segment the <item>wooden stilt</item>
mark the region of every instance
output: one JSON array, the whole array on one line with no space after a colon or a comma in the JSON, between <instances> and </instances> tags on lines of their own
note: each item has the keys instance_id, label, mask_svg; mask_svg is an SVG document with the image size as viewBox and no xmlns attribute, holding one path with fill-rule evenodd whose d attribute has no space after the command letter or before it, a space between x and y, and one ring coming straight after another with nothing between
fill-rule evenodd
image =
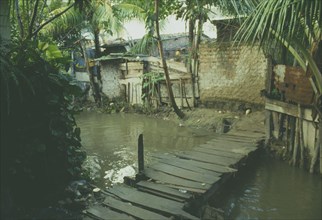
<instances>
[{"instance_id":1,"label":"wooden stilt","mask_svg":"<svg viewBox=\"0 0 322 220\"><path fill-rule=\"evenodd\" d=\"M318 157L320 149L320 143L317 127L315 130L315 142L314 147L315 145L314 152L311 162L310 167L310 173L313 173L314 172L314 168L318 159Z\"/></svg>"},{"instance_id":2,"label":"wooden stilt","mask_svg":"<svg viewBox=\"0 0 322 220\"><path fill-rule=\"evenodd\" d=\"M279 139L279 135L280 131L279 133L280 128L279 123L279 113L277 112L272 112L273 124L273 136L276 140Z\"/></svg>"},{"instance_id":3,"label":"wooden stilt","mask_svg":"<svg viewBox=\"0 0 322 220\"><path fill-rule=\"evenodd\" d=\"M292 116L290 116L290 133L289 148L290 155L292 155L293 150L294 148L295 138L296 118Z\"/></svg>"},{"instance_id":4,"label":"wooden stilt","mask_svg":"<svg viewBox=\"0 0 322 220\"><path fill-rule=\"evenodd\" d=\"M296 120L295 136L294 144L293 153L293 157L292 164L295 166L297 162L298 151L299 145L299 121L296 117L295 121Z\"/></svg>"},{"instance_id":5,"label":"wooden stilt","mask_svg":"<svg viewBox=\"0 0 322 220\"><path fill-rule=\"evenodd\" d=\"M272 116L272 112L268 110L266 110L265 113L266 117L265 115L265 121L266 133L265 146L267 147L269 144L271 139L272 133L272 128L271 124Z\"/></svg>"},{"instance_id":6,"label":"wooden stilt","mask_svg":"<svg viewBox=\"0 0 322 220\"><path fill-rule=\"evenodd\" d=\"M182 109L184 104L183 99L183 94L184 96L183 91L183 85L181 77L180 79L179 86L180 90L179 88L180 93L181 107Z\"/></svg>"},{"instance_id":7,"label":"wooden stilt","mask_svg":"<svg viewBox=\"0 0 322 220\"><path fill-rule=\"evenodd\" d=\"M304 159L305 161L304 154L305 149L303 130L303 114L302 109L300 105L301 104L298 104L299 120L299 142L300 158L300 167L304 168Z\"/></svg>"},{"instance_id":8,"label":"wooden stilt","mask_svg":"<svg viewBox=\"0 0 322 220\"><path fill-rule=\"evenodd\" d=\"M289 140L290 132L289 128L290 120L290 116L286 115L285 117L286 117L285 134L285 138L284 136L285 139L286 151L287 154L289 151Z\"/></svg>"}]
</instances>

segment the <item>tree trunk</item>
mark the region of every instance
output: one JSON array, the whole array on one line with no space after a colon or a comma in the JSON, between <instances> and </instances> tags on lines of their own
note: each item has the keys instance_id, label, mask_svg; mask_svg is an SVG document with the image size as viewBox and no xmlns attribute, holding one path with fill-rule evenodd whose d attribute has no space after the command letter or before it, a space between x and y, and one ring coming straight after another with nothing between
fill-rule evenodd
<instances>
[{"instance_id":1,"label":"tree trunk","mask_svg":"<svg viewBox=\"0 0 322 220\"><path fill-rule=\"evenodd\" d=\"M0 41L2 47L10 42L10 27L9 10L10 12L9 5L9 0L1 0L0 3Z\"/></svg>"},{"instance_id":2,"label":"tree trunk","mask_svg":"<svg viewBox=\"0 0 322 220\"><path fill-rule=\"evenodd\" d=\"M195 20L190 19L189 22L189 47L188 58L186 63L188 72L191 76L192 86L192 93L193 105L195 108L196 104L195 98L196 96L195 77L192 66L192 56L194 48L194 32Z\"/></svg>"},{"instance_id":3,"label":"tree trunk","mask_svg":"<svg viewBox=\"0 0 322 220\"><path fill-rule=\"evenodd\" d=\"M194 61L193 68L193 73L196 79L198 79L199 61L199 46L201 41L202 31L203 20L202 15L199 15L197 30L197 34L194 47L193 59ZM197 89L199 87L198 85L198 81L196 81L197 85Z\"/></svg>"},{"instance_id":4,"label":"tree trunk","mask_svg":"<svg viewBox=\"0 0 322 220\"><path fill-rule=\"evenodd\" d=\"M90 65L90 60L87 53L86 45L83 43L81 43L81 47L83 51L84 61L85 59L87 73L89 74L90 83L92 90L93 96L96 104L99 105L100 105L100 95L98 86L94 75L92 70L91 69L89 65Z\"/></svg>"},{"instance_id":5,"label":"tree trunk","mask_svg":"<svg viewBox=\"0 0 322 220\"><path fill-rule=\"evenodd\" d=\"M97 87L97 92L98 100L99 100L98 104L100 107L102 100L102 78L101 73L100 66L96 66L97 68L97 82L95 82ZM97 58L101 56L100 44L99 39L99 30L94 30L94 36L95 54L95 58Z\"/></svg>"},{"instance_id":6,"label":"tree trunk","mask_svg":"<svg viewBox=\"0 0 322 220\"><path fill-rule=\"evenodd\" d=\"M178 107L175 101L172 88L167 65L164 55L162 43L160 35L159 22L159 0L155 0L155 16L156 32L158 44L159 51L163 67L166 80L166 83L169 97L171 105L173 108L175 112L180 118L184 118L185 115L184 114Z\"/></svg>"},{"instance_id":7,"label":"tree trunk","mask_svg":"<svg viewBox=\"0 0 322 220\"><path fill-rule=\"evenodd\" d=\"M95 58L99 58L101 55L100 47L99 36L99 30L95 30L94 32L94 36L95 52ZM102 79L100 69L99 67L97 70L97 76L98 80L102 83Z\"/></svg>"}]
</instances>

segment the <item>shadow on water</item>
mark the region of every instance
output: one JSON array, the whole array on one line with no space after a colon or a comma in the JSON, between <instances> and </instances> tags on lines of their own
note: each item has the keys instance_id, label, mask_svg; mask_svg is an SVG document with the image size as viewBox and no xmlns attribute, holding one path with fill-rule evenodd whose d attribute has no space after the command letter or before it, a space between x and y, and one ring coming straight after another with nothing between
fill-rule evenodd
<instances>
[{"instance_id":1,"label":"shadow on water","mask_svg":"<svg viewBox=\"0 0 322 220\"><path fill-rule=\"evenodd\" d=\"M265 152L261 152L233 179L229 183L222 192L211 200L209 205L214 207L221 208L225 213L225 219L282 219L301 219L305 220L318 219L322 219L321 208L321 177L318 175L312 175L304 170L290 166L286 163L275 159L271 157Z\"/></svg>"}]
</instances>

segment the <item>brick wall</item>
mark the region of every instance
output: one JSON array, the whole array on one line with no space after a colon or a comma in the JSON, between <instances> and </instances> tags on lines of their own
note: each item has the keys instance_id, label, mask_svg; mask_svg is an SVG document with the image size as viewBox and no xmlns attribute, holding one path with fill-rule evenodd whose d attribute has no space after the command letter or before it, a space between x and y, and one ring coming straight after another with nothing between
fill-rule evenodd
<instances>
[{"instance_id":1,"label":"brick wall","mask_svg":"<svg viewBox=\"0 0 322 220\"><path fill-rule=\"evenodd\" d=\"M265 89L265 80L268 64L263 52L259 51L257 47L252 49L250 46L232 46L232 43L217 43L213 41L203 42L200 46L199 86L200 98L201 103L214 102L218 100L233 101L243 102L257 104L264 104L264 98L260 96L260 90Z\"/></svg>"}]
</instances>

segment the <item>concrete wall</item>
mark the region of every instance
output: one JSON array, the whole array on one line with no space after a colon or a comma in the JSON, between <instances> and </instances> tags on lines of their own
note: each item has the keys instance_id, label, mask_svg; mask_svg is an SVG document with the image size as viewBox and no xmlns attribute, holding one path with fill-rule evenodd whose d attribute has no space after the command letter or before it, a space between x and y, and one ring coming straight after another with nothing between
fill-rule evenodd
<instances>
[{"instance_id":1,"label":"concrete wall","mask_svg":"<svg viewBox=\"0 0 322 220\"><path fill-rule=\"evenodd\" d=\"M122 96L122 88L119 79L121 79L122 75L122 73L120 69L119 68L119 63L115 62L116 63L110 62L101 61L100 65L101 69L101 71L103 86L102 90L104 94L108 96L110 99Z\"/></svg>"},{"instance_id":2,"label":"concrete wall","mask_svg":"<svg viewBox=\"0 0 322 220\"><path fill-rule=\"evenodd\" d=\"M211 102L211 101L215 102L219 100L235 101L258 104L264 104L264 99L260 95L260 90L265 89L265 79L268 66L268 62L263 53L256 48L252 48L248 46L232 46L232 43L217 43L213 41L211 42L203 42L200 46L199 86L200 98L201 103Z\"/></svg>"}]
</instances>

